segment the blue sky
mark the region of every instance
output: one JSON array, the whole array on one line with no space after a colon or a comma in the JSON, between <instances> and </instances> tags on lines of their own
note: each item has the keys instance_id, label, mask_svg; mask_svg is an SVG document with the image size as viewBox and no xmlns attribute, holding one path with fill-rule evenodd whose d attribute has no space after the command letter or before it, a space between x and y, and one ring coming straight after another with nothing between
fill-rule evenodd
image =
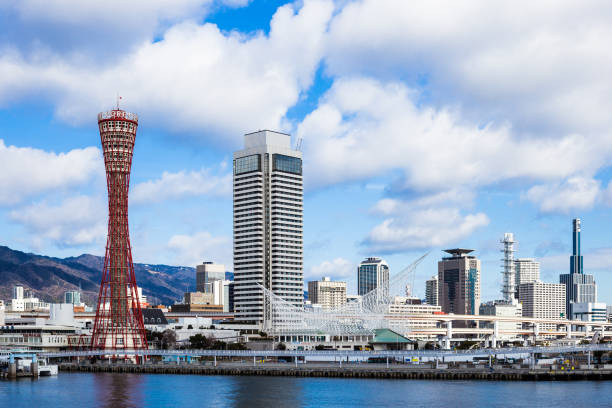
<instances>
[{"instance_id":1,"label":"blue sky","mask_svg":"<svg viewBox=\"0 0 612 408\"><path fill-rule=\"evenodd\" d=\"M585 270L597 277L600 301L612 302L611 170L612 150L612 64L608 49L612 34L612 6L607 2L591 2L589 7L563 1L493 3L482 0L397 3L391 0L307 0L294 2L259 0L179 0L82 2L75 0L20 0L1 3L0 7L0 245L60 257L84 253L103 254L106 235L106 189L95 114L113 106L117 92L123 96L122 106L141 116L132 171L130 219L134 258L139 262L192 265L205 259L226 263L231 270L231 158L246 132L266 128L285 131L303 140L305 186L305 279L327 276L347 280L354 291L357 264L366 256L383 256L396 273L428 250L432 252L416 272L414 294L424 295L424 280L435 273L442 248L471 247L482 260L482 300L500 298L500 239L504 232L514 232L519 242L517 256L538 258L542 264L542 280L556 282L569 268L572 217L582 217Z\"/></svg>"}]
</instances>

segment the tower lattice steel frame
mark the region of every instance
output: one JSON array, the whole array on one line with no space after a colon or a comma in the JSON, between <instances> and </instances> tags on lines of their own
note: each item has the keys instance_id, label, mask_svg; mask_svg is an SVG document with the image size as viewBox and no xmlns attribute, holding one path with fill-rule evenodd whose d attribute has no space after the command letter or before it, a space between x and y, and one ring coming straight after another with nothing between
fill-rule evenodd
<instances>
[{"instance_id":1,"label":"tower lattice steel frame","mask_svg":"<svg viewBox=\"0 0 612 408\"><path fill-rule=\"evenodd\" d=\"M138 118L136 114L123 111L118 108L98 114L98 122L105 163L109 203L108 234L104 264L95 320L91 343L92 348L114 351L108 355L121 355L120 351L127 349L147 349L146 336L133 265L128 223L128 196L131 165L138 122Z\"/></svg>"}]
</instances>

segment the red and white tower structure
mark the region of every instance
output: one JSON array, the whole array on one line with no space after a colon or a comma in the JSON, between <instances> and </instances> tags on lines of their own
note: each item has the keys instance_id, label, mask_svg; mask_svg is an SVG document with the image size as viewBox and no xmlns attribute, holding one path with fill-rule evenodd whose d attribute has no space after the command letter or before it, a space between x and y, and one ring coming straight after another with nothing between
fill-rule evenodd
<instances>
[{"instance_id":1,"label":"red and white tower structure","mask_svg":"<svg viewBox=\"0 0 612 408\"><path fill-rule=\"evenodd\" d=\"M121 355L121 350L147 349L147 343L132 258L128 224L128 192L133 151L138 123L138 115L121 110L118 108L98 114L98 122L105 163L108 192L108 204L109 212L107 245L91 345L93 349L102 349L112 351L109 355Z\"/></svg>"}]
</instances>

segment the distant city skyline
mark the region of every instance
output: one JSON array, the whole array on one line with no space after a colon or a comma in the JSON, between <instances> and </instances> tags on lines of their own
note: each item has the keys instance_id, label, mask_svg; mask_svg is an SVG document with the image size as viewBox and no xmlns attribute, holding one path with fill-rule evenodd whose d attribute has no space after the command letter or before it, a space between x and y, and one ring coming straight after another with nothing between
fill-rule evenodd
<instances>
[{"instance_id":1,"label":"distant city skyline","mask_svg":"<svg viewBox=\"0 0 612 408\"><path fill-rule=\"evenodd\" d=\"M553 283L569 271L573 247L571 219L581 218L580 267L598 283L598 301L612 303L612 164L611 69L607 39L612 37L611 4L601 3L593 11L570 2L523 6L476 1L469 10L455 1L440 6L408 4L400 7L392 0L335 1L330 0L278 1L177 0L170 6L157 2L130 4L65 1L55 6L53 14L27 0L0 6L0 74L0 246L52 256L104 255L107 206L104 167L95 114L113 107L119 92L121 107L139 114L141 124L132 169L130 197L130 232L134 262L190 266L209 260L233 270L232 153L242 147L244 133L266 128L291 134L291 147L303 150L304 204L304 281L329 277L347 282L347 294L357 294L357 266L366 256L385 258L392 276L430 249L432 253L417 269L413 294L425 298L425 281L436 273L443 248L470 247L481 262L481 301L499 299L501 284L499 241L506 231L515 234L515 258L531 258L540 263L540 280ZM567 29L567 20L574 21L576 30Z\"/></svg>"}]
</instances>

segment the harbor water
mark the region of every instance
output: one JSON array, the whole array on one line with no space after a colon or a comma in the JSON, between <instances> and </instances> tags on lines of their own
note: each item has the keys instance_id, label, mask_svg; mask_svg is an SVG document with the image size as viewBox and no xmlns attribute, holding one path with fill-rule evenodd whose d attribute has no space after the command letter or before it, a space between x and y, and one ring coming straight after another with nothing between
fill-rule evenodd
<instances>
[{"instance_id":1,"label":"harbor water","mask_svg":"<svg viewBox=\"0 0 612 408\"><path fill-rule=\"evenodd\" d=\"M548 381L544 382L460 381L316 378L181 375L94 373L62 373L55 377L46 377L35 380L0 381L0 407L38 407L42 406L65 407L235 407L385 407L407 406L414 407L518 407L535 406L612 407L612 381Z\"/></svg>"}]
</instances>

